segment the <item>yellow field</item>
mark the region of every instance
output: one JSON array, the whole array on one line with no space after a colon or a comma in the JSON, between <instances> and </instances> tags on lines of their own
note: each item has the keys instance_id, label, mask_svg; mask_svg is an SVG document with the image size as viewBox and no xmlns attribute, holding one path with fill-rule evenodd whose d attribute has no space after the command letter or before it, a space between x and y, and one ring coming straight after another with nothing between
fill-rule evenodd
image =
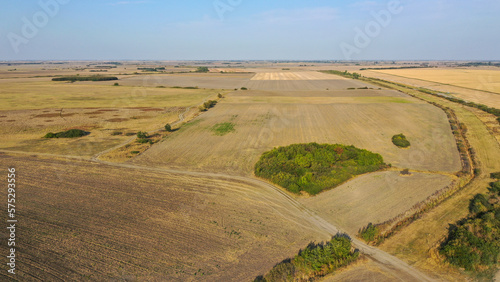
<instances>
[{"instance_id":1,"label":"yellow field","mask_svg":"<svg viewBox=\"0 0 500 282\"><path fill-rule=\"evenodd\" d=\"M304 71L300 72L270 72L258 73L250 80L326 80L339 79L339 77L326 74L318 72L308 71Z\"/></svg>"},{"instance_id":2,"label":"yellow field","mask_svg":"<svg viewBox=\"0 0 500 282\"><path fill-rule=\"evenodd\" d=\"M439 69L406 69L384 70L375 70L378 72L423 80L445 84L453 85L467 88L491 92L500 93L500 70L485 70L463 69Z\"/></svg>"}]
</instances>

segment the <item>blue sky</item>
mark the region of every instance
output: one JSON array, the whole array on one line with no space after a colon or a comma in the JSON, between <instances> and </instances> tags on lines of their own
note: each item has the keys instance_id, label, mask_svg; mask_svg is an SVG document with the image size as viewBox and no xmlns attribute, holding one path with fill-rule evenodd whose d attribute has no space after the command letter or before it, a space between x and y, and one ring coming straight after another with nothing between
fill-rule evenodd
<instances>
[{"instance_id":1,"label":"blue sky","mask_svg":"<svg viewBox=\"0 0 500 282\"><path fill-rule=\"evenodd\" d=\"M231 59L332 60L500 60L500 0L400 0L333 1L317 0L188 0L178 1L144 0L140 1L112 0L26 0L20 1L0 0L0 60L136 60L227 60ZM377 14L386 16L377 21Z\"/></svg>"}]
</instances>

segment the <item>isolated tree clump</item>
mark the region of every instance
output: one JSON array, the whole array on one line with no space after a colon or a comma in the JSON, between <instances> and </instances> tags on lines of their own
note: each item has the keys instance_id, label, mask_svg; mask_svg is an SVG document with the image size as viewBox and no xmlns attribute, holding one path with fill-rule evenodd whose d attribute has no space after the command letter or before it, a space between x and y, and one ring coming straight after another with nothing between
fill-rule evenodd
<instances>
[{"instance_id":1,"label":"isolated tree clump","mask_svg":"<svg viewBox=\"0 0 500 282\"><path fill-rule=\"evenodd\" d=\"M196 72L201 73L205 73L209 72L209 68L207 67L198 67L196 70Z\"/></svg>"},{"instance_id":2,"label":"isolated tree clump","mask_svg":"<svg viewBox=\"0 0 500 282\"><path fill-rule=\"evenodd\" d=\"M440 246L440 253L445 256L448 262L454 265L476 273L495 269L499 264L500 256L500 181L490 182L489 194L477 194L469 201L469 216L450 226L448 236L444 243Z\"/></svg>"},{"instance_id":3,"label":"isolated tree clump","mask_svg":"<svg viewBox=\"0 0 500 282\"><path fill-rule=\"evenodd\" d=\"M276 148L263 154L255 166L255 175L269 180L274 183L279 185L294 193L300 193L304 191L312 195L315 195L326 189L333 188L353 177L362 174L379 170L385 168L386 166L381 155L351 146L310 143L308 144L294 144L289 146Z\"/></svg>"},{"instance_id":4,"label":"isolated tree clump","mask_svg":"<svg viewBox=\"0 0 500 282\"><path fill-rule=\"evenodd\" d=\"M45 138L76 138L85 136L90 134L90 132L88 132L78 129L71 129L66 131L55 133L51 133L53 132L48 133L43 137Z\"/></svg>"},{"instance_id":5,"label":"isolated tree clump","mask_svg":"<svg viewBox=\"0 0 500 282\"><path fill-rule=\"evenodd\" d=\"M406 148L410 146L410 142L407 140L405 135L403 134L393 135L392 140L393 144L397 146L398 147L402 148Z\"/></svg>"},{"instance_id":6,"label":"isolated tree clump","mask_svg":"<svg viewBox=\"0 0 500 282\"><path fill-rule=\"evenodd\" d=\"M171 132L172 130L171 125L170 124L166 124L165 126L165 130L168 132Z\"/></svg>"},{"instance_id":7,"label":"isolated tree clump","mask_svg":"<svg viewBox=\"0 0 500 282\"><path fill-rule=\"evenodd\" d=\"M353 251L351 241L347 236L337 235L327 242L318 244L310 243L305 249L300 251L294 258L285 260L277 265L270 271L266 275L257 277L254 281L313 281L317 278L322 277L334 271L355 261L359 256L359 252Z\"/></svg>"}]
</instances>

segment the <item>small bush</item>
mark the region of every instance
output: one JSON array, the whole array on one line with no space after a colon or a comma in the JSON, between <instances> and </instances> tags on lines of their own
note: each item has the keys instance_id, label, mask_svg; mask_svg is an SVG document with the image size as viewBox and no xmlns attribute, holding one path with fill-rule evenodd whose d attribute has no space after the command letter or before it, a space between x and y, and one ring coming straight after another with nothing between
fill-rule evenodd
<instances>
[{"instance_id":1,"label":"small bush","mask_svg":"<svg viewBox=\"0 0 500 282\"><path fill-rule=\"evenodd\" d=\"M222 98L223 97L221 93L219 93L218 96L218 98Z\"/></svg>"},{"instance_id":2,"label":"small bush","mask_svg":"<svg viewBox=\"0 0 500 282\"><path fill-rule=\"evenodd\" d=\"M137 134L137 138L141 139L145 139L149 138L149 136L147 132L143 132L139 131Z\"/></svg>"},{"instance_id":3,"label":"small bush","mask_svg":"<svg viewBox=\"0 0 500 282\"><path fill-rule=\"evenodd\" d=\"M244 90L249 90L245 87L242 87L239 89Z\"/></svg>"},{"instance_id":4,"label":"small bush","mask_svg":"<svg viewBox=\"0 0 500 282\"><path fill-rule=\"evenodd\" d=\"M392 140L393 144L397 146L398 147L402 148L406 148L410 146L410 142L406 139L405 135L401 134L400 134L392 136Z\"/></svg>"},{"instance_id":5,"label":"small bush","mask_svg":"<svg viewBox=\"0 0 500 282\"><path fill-rule=\"evenodd\" d=\"M164 127L167 132L171 132L172 130L171 125L170 124L166 124L165 127Z\"/></svg>"},{"instance_id":6,"label":"small bush","mask_svg":"<svg viewBox=\"0 0 500 282\"><path fill-rule=\"evenodd\" d=\"M114 83L113 86L119 86L119 83Z\"/></svg>"},{"instance_id":7,"label":"small bush","mask_svg":"<svg viewBox=\"0 0 500 282\"><path fill-rule=\"evenodd\" d=\"M113 136L121 135L124 133L117 131L113 132L110 134Z\"/></svg>"},{"instance_id":8,"label":"small bush","mask_svg":"<svg viewBox=\"0 0 500 282\"><path fill-rule=\"evenodd\" d=\"M139 151L132 151L131 154L138 154L141 152Z\"/></svg>"},{"instance_id":9,"label":"small bush","mask_svg":"<svg viewBox=\"0 0 500 282\"><path fill-rule=\"evenodd\" d=\"M490 176L490 178L496 179L500 179L500 172L494 172L496 173L491 173Z\"/></svg>"},{"instance_id":10,"label":"small bush","mask_svg":"<svg viewBox=\"0 0 500 282\"><path fill-rule=\"evenodd\" d=\"M379 233L378 228L374 225L371 223L369 223L367 227L363 228L360 232L360 237L367 242L371 242L375 240Z\"/></svg>"},{"instance_id":11,"label":"small bush","mask_svg":"<svg viewBox=\"0 0 500 282\"><path fill-rule=\"evenodd\" d=\"M134 132L129 132L124 134L127 136L132 136L137 134Z\"/></svg>"}]
</instances>

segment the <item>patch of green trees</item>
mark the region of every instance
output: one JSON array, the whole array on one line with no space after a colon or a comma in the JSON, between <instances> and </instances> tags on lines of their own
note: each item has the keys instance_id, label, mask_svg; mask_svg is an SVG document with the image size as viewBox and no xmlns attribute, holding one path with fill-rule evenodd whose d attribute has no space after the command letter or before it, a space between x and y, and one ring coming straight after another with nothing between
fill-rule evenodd
<instances>
[{"instance_id":1,"label":"patch of green trees","mask_svg":"<svg viewBox=\"0 0 500 282\"><path fill-rule=\"evenodd\" d=\"M351 240L347 236L337 235L327 242L318 244L310 243L305 249L300 251L293 259L288 259L278 264L266 275L257 277L254 281L312 281L316 278L324 276L334 271L355 261L359 256L359 252L352 250Z\"/></svg>"},{"instance_id":2,"label":"patch of green trees","mask_svg":"<svg viewBox=\"0 0 500 282\"><path fill-rule=\"evenodd\" d=\"M204 67L204 66L202 67L198 67L195 72L201 73L205 73L209 72L209 68L208 67Z\"/></svg>"},{"instance_id":3,"label":"patch of green trees","mask_svg":"<svg viewBox=\"0 0 500 282\"><path fill-rule=\"evenodd\" d=\"M410 146L411 145L409 141L407 140L405 135L403 134L393 135L392 140L393 144L397 146L398 147L402 148L406 148Z\"/></svg>"},{"instance_id":4,"label":"patch of green trees","mask_svg":"<svg viewBox=\"0 0 500 282\"><path fill-rule=\"evenodd\" d=\"M324 144L311 143L307 144L295 144L284 147L279 147L264 153L255 166L255 175L269 180L274 183L279 185L294 193L298 193L304 191L312 195L315 195L326 189L333 188L353 177L362 174L379 170L385 168L382 156L363 149L359 149L353 146L347 146L339 144Z\"/></svg>"},{"instance_id":5,"label":"patch of green trees","mask_svg":"<svg viewBox=\"0 0 500 282\"><path fill-rule=\"evenodd\" d=\"M500 182L497 178L496 181L490 183L488 194L477 194L470 200L468 217L461 220L449 228L449 233L447 238L440 248L440 253L445 256L448 262L456 266L463 268L468 271L477 272L486 271L498 266L500 257ZM491 175L499 177L500 173Z\"/></svg>"}]
</instances>

